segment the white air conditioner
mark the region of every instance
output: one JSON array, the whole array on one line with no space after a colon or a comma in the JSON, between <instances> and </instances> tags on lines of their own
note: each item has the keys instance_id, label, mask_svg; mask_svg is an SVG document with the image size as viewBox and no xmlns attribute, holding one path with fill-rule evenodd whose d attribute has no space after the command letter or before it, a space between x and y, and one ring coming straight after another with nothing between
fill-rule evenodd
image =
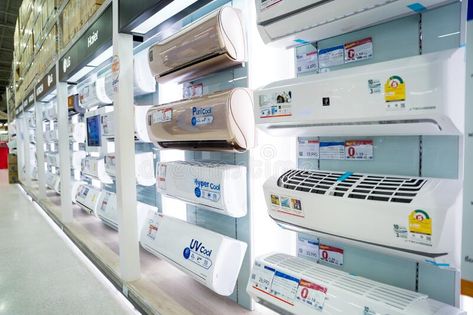
<instances>
[{"instance_id":1,"label":"white air conditioner","mask_svg":"<svg viewBox=\"0 0 473 315\"><path fill-rule=\"evenodd\" d=\"M46 175L46 186L50 189L54 190L55 192L59 194L60 192L60 177L56 174L50 173L52 172L47 172Z\"/></svg>"},{"instance_id":2,"label":"white air conditioner","mask_svg":"<svg viewBox=\"0 0 473 315\"><path fill-rule=\"evenodd\" d=\"M449 2L445 0L424 0L415 2L411 0L371 0L357 1L335 0L301 0L296 2L287 0L256 0L257 22L259 32L264 42L273 44L280 47L291 47L328 38L377 24L403 16L420 12L427 8Z\"/></svg>"},{"instance_id":3,"label":"white air conditioner","mask_svg":"<svg viewBox=\"0 0 473 315\"><path fill-rule=\"evenodd\" d=\"M99 201L102 197L103 191L93 186L83 184L78 187L77 194L75 198L77 204L84 210L89 213L96 213Z\"/></svg>"},{"instance_id":4,"label":"white air conditioner","mask_svg":"<svg viewBox=\"0 0 473 315\"><path fill-rule=\"evenodd\" d=\"M249 89L237 88L232 90L221 92L153 107L148 111L147 118L148 133L153 143L161 148L207 151L221 151L242 152L253 147L255 135L254 130L254 121L252 115L252 93Z\"/></svg>"},{"instance_id":5,"label":"white air conditioner","mask_svg":"<svg viewBox=\"0 0 473 315\"><path fill-rule=\"evenodd\" d=\"M57 111L56 106L57 108L57 103L55 102L51 102L47 104L49 105L45 105L45 107L42 112L42 120L56 121L57 119Z\"/></svg>"},{"instance_id":6,"label":"white air conditioner","mask_svg":"<svg viewBox=\"0 0 473 315\"><path fill-rule=\"evenodd\" d=\"M45 155L45 159L47 164L54 167L59 168L59 153L55 152L46 152Z\"/></svg>"},{"instance_id":7,"label":"white air conditioner","mask_svg":"<svg viewBox=\"0 0 473 315\"><path fill-rule=\"evenodd\" d=\"M79 101L79 106L85 109L89 109L98 106L109 105L113 103L112 97L109 96L110 90L110 86L109 88L111 78L105 75L97 77L93 76L92 78L80 86L78 87Z\"/></svg>"},{"instance_id":8,"label":"white air conditioner","mask_svg":"<svg viewBox=\"0 0 473 315\"><path fill-rule=\"evenodd\" d=\"M466 315L466 313L456 308L429 298L427 295L381 283L331 268L300 258L294 257L284 254L275 253L259 257L255 260L247 288L247 292L258 301L273 308L279 313L287 313L301 315L323 314L330 315L374 315L378 314L401 315Z\"/></svg>"},{"instance_id":9,"label":"white air conditioner","mask_svg":"<svg viewBox=\"0 0 473 315\"><path fill-rule=\"evenodd\" d=\"M112 104L113 102L113 82L112 71L110 70L97 76L97 79L95 83L96 91L96 95L101 104Z\"/></svg>"},{"instance_id":10,"label":"white air conditioner","mask_svg":"<svg viewBox=\"0 0 473 315\"><path fill-rule=\"evenodd\" d=\"M149 49L145 49L138 53L134 57L134 92L135 96L153 93L157 92L156 91L156 82L150 68L148 60Z\"/></svg>"},{"instance_id":11,"label":"white air conditioner","mask_svg":"<svg viewBox=\"0 0 473 315\"><path fill-rule=\"evenodd\" d=\"M113 180L107 173L105 169L104 157L94 157L88 156L82 160L82 175L87 176L100 181L105 184L112 184Z\"/></svg>"},{"instance_id":12,"label":"white air conditioner","mask_svg":"<svg viewBox=\"0 0 473 315\"><path fill-rule=\"evenodd\" d=\"M135 140L141 142L149 143L151 140L148 134L147 127L146 119L148 110L153 106L147 105L146 106L140 105L135 105L134 107L135 131Z\"/></svg>"},{"instance_id":13,"label":"white air conditioner","mask_svg":"<svg viewBox=\"0 0 473 315\"><path fill-rule=\"evenodd\" d=\"M59 141L58 140L58 129L54 129L52 130L48 130L44 132L44 138L45 142L50 143Z\"/></svg>"},{"instance_id":14,"label":"white air conditioner","mask_svg":"<svg viewBox=\"0 0 473 315\"><path fill-rule=\"evenodd\" d=\"M164 83L173 80L180 82L189 81L244 62L246 58L246 46L243 22L240 11L231 7L224 7L219 10L209 14L184 28L180 31L162 42L151 47L149 51L149 63L152 72L159 83Z\"/></svg>"},{"instance_id":15,"label":"white air conditioner","mask_svg":"<svg viewBox=\"0 0 473 315\"><path fill-rule=\"evenodd\" d=\"M154 165L154 154L151 152L146 152L142 153L135 153L135 171L137 184L144 186L151 186L156 184L155 172ZM116 175L116 159L114 154L109 154L104 157L105 169L108 175L115 179Z\"/></svg>"},{"instance_id":16,"label":"white air conditioner","mask_svg":"<svg viewBox=\"0 0 473 315\"><path fill-rule=\"evenodd\" d=\"M157 164L157 191L162 194L194 204L205 209L233 217L242 217L246 215L247 211L247 190L246 167L235 165L228 165L211 162L201 162L174 161L172 162L162 162Z\"/></svg>"},{"instance_id":17,"label":"white air conditioner","mask_svg":"<svg viewBox=\"0 0 473 315\"><path fill-rule=\"evenodd\" d=\"M140 243L143 248L155 255L166 260L188 274L196 280L220 295L228 296L233 292L247 247L246 243L242 242L177 219L150 212L148 218L147 223L143 226L140 239Z\"/></svg>"},{"instance_id":18,"label":"white air conditioner","mask_svg":"<svg viewBox=\"0 0 473 315\"><path fill-rule=\"evenodd\" d=\"M73 179L71 189L71 199L73 203L76 203L76 197L82 185L86 185L86 183L82 181L74 181Z\"/></svg>"},{"instance_id":19,"label":"white air conditioner","mask_svg":"<svg viewBox=\"0 0 473 315\"><path fill-rule=\"evenodd\" d=\"M73 123L69 124L69 136L71 140L72 141L78 143L83 143L86 141L86 137L87 133L86 124L82 122L77 122L79 123Z\"/></svg>"},{"instance_id":20,"label":"white air conditioner","mask_svg":"<svg viewBox=\"0 0 473 315\"><path fill-rule=\"evenodd\" d=\"M314 75L273 83L255 92L255 113L257 126L274 135L304 136L369 135L458 135L463 133L464 79L465 64L464 59L464 49L456 49L342 70Z\"/></svg>"},{"instance_id":21,"label":"white air conditioner","mask_svg":"<svg viewBox=\"0 0 473 315\"><path fill-rule=\"evenodd\" d=\"M71 160L71 169L76 170L80 170L82 167L82 160L86 158L87 155L85 151L73 151L75 152L70 152Z\"/></svg>"},{"instance_id":22,"label":"white air conditioner","mask_svg":"<svg viewBox=\"0 0 473 315\"><path fill-rule=\"evenodd\" d=\"M84 116L86 123L86 152L99 152L105 154L114 152L115 148L113 140L114 135L113 122L113 106L105 106L95 110L86 112Z\"/></svg>"},{"instance_id":23,"label":"white air conditioner","mask_svg":"<svg viewBox=\"0 0 473 315\"><path fill-rule=\"evenodd\" d=\"M99 201L96 214L105 224L114 229L119 230L118 217L117 202L115 193L104 191ZM138 237L141 233L141 230L147 218L149 211L153 212L153 213L157 211L156 207L151 206L137 201L137 225Z\"/></svg>"},{"instance_id":24,"label":"white air conditioner","mask_svg":"<svg viewBox=\"0 0 473 315\"><path fill-rule=\"evenodd\" d=\"M459 180L383 175L377 175L323 171L289 170L281 176L268 179L264 185L264 193L270 217L285 228L309 233L325 238L332 239L386 253L432 263L439 266L458 268L461 221L462 186Z\"/></svg>"}]
</instances>

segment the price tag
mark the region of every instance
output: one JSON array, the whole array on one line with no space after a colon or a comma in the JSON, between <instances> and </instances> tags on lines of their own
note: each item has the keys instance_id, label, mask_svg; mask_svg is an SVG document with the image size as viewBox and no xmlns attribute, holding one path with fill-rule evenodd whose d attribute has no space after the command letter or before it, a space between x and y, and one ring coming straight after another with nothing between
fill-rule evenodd
<instances>
[{"instance_id":1,"label":"price tag","mask_svg":"<svg viewBox=\"0 0 473 315\"><path fill-rule=\"evenodd\" d=\"M372 38L366 38L353 42L344 44L344 50L345 62L347 63L364 60L369 59L373 57L373 47Z\"/></svg>"},{"instance_id":2,"label":"price tag","mask_svg":"<svg viewBox=\"0 0 473 315\"><path fill-rule=\"evenodd\" d=\"M350 140L345 142L345 154L347 160L373 160L373 140Z\"/></svg>"},{"instance_id":3,"label":"price tag","mask_svg":"<svg viewBox=\"0 0 473 315\"><path fill-rule=\"evenodd\" d=\"M298 139L298 157L302 159L319 159L320 155L320 141L317 139Z\"/></svg>"},{"instance_id":4,"label":"price tag","mask_svg":"<svg viewBox=\"0 0 473 315\"><path fill-rule=\"evenodd\" d=\"M320 50L319 53L319 68L328 68L330 67L339 65L344 64L344 45L334 47Z\"/></svg>"},{"instance_id":5,"label":"price tag","mask_svg":"<svg viewBox=\"0 0 473 315\"><path fill-rule=\"evenodd\" d=\"M319 247L319 251L320 261L322 261L338 266L343 266L343 262L344 250L342 249L331 246L320 244Z\"/></svg>"},{"instance_id":6,"label":"price tag","mask_svg":"<svg viewBox=\"0 0 473 315\"><path fill-rule=\"evenodd\" d=\"M295 300L299 284L299 279L279 271L275 271L273 279L271 286L271 294L283 301L293 306L294 299Z\"/></svg>"},{"instance_id":7,"label":"price tag","mask_svg":"<svg viewBox=\"0 0 473 315\"><path fill-rule=\"evenodd\" d=\"M167 166L164 164L160 164L159 166L157 182L159 188L163 190L166 190L166 174Z\"/></svg>"},{"instance_id":8,"label":"price tag","mask_svg":"<svg viewBox=\"0 0 473 315\"><path fill-rule=\"evenodd\" d=\"M154 112L151 117L151 124L167 122L172 120L172 109L170 108L166 108L164 109L160 109Z\"/></svg>"},{"instance_id":9,"label":"price tag","mask_svg":"<svg viewBox=\"0 0 473 315\"><path fill-rule=\"evenodd\" d=\"M296 50L296 64L297 74L315 71L318 67L318 58L317 49L311 45L307 45L309 46L304 46ZM303 49L306 51L299 51Z\"/></svg>"},{"instance_id":10,"label":"price tag","mask_svg":"<svg viewBox=\"0 0 473 315\"><path fill-rule=\"evenodd\" d=\"M275 272L275 269L263 265L257 262L256 261L251 277L253 284L254 287L269 293L271 290L271 286Z\"/></svg>"},{"instance_id":11,"label":"price tag","mask_svg":"<svg viewBox=\"0 0 473 315\"><path fill-rule=\"evenodd\" d=\"M306 258L313 261L318 261L319 257L319 240L317 239L308 238L303 236L298 236L297 243L297 256L302 258Z\"/></svg>"},{"instance_id":12,"label":"price tag","mask_svg":"<svg viewBox=\"0 0 473 315\"><path fill-rule=\"evenodd\" d=\"M321 310L323 309L327 291L327 288L311 282L301 279L299 285L297 295L297 300L302 303L306 304L316 309Z\"/></svg>"},{"instance_id":13,"label":"price tag","mask_svg":"<svg viewBox=\"0 0 473 315\"><path fill-rule=\"evenodd\" d=\"M345 142L320 142L320 159L331 160L344 160L345 158Z\"/></svg>"}]
</instances>

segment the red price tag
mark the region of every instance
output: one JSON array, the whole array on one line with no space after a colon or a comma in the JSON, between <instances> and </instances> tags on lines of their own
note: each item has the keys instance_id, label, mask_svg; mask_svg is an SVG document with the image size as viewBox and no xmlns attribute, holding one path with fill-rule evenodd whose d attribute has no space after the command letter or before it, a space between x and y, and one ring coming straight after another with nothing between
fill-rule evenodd
<instances>
[{"instance_id":1,"label":"red price tag","mask_svg":"<svg viewBox=\"0 0 473 315\"><path fill-rule=\"evenodd\" d=\"M320 256L320 260L337 266L342 266L343 264L343 259L344 253L343 249L338 248L331 246L325 245L321 245L319 246Z\"/></svg>"}]
</instances>

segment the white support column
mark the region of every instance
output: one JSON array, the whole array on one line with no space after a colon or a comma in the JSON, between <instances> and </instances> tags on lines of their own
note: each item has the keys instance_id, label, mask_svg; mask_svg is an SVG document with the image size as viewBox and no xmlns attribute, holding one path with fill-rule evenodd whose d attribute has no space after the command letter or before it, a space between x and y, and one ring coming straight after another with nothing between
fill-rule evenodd
<instances>
[{"instance_id":1,"label":"white support column","mask_svg":"<svg viewBox=\"0 0 473 315\"><path fill-rule=\"evenodd\" d=\"M44 104L35 101L36 125L35 135L36 139L37 170L38 172L39 198L40 199L46 198L46 184L45 167L44 144L43 125L42 116L42 112L41 108Z\"/></svg>"},{"instance_id":2,"label":"white support column","mask_svg":"<svg viewBox=\"0 0 473 315\"><path fill-rule=\"evenodd\" d=\"M68 118L67 95L67 83L61 82L57 79L57 109L58 131L58 138L59 162L60 178L62 223L68 223L72 222L73 218L71 188L71 174L70 151L69 139ZM56 68L56 79L59 78L59 69L61 69L57 63Z\"/></svg>"},{"instance_id":3,"label":"white support column","mask_svg":"<svg viewBox=\"0 0 473 315\"><path fill-rule=\"evenodd\" d=\"M133 40L131 35L118 33L118 1L113 0L113 48L115 65L119 65L119 71L113 71L115 93L114 94L115 150L117 163L116 180L117 203L119 218L119 236L120 270L122 278L126 281L132 281L140 278L140 266L137 224L137 209L136 184L135 167L129 167L135 165L134 124L133 63Z\"/></svg>"},{"instance_id":4,"label":"white support column","mask_svg":"<svg viewBox=\"0 0 473 315\"><path fill-rule=\"evenodd\" d=\"M24 139L23 140L23 146L24 168L24 183L28 188L31 187L31 172L30 149L30 139L29 135L30 127L28 122L29 118L29 114L25 111L23 114L22 119L22 127Z\"/></svg>"}]
</instances>

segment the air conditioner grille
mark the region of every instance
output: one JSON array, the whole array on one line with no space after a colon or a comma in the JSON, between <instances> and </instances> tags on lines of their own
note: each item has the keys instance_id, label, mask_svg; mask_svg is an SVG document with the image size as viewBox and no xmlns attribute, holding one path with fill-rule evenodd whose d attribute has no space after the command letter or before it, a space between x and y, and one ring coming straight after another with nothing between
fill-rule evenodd
<instances>
[{"instance_id":1,"label":"air conditioner grille","mask_svg":"<svg viewBox=\"0 0 473 315\"><path fill-rule=\"evenodd\" d=\"M423 178L380 176L325 171L289 170L278 179L278 186L287 189L313 193L317 194L356 199L386 202L405 203L411 203L428 180Z\"/></svg>"},{"instance_id":2,"label":"air conditioner grille","mask_svg":"<svg viewBox=\"0 0 473 315\"><path fill-rule=\"evenodd\" d=\"M322 285L327 285L331 288L335 288L349 292L354 295L364 297L390 306L397 309L405 311L411 304L423 299L428 299L427 295L422 294L376 282L365 278L354 276L344 272L310 262L304 259L283 254L275 254L265 258L265 261L272 264L276 269L283 268L287 271L293 271L302 278L307 277L305 280L320 281Z\"/></svg>"}]
</instances>

